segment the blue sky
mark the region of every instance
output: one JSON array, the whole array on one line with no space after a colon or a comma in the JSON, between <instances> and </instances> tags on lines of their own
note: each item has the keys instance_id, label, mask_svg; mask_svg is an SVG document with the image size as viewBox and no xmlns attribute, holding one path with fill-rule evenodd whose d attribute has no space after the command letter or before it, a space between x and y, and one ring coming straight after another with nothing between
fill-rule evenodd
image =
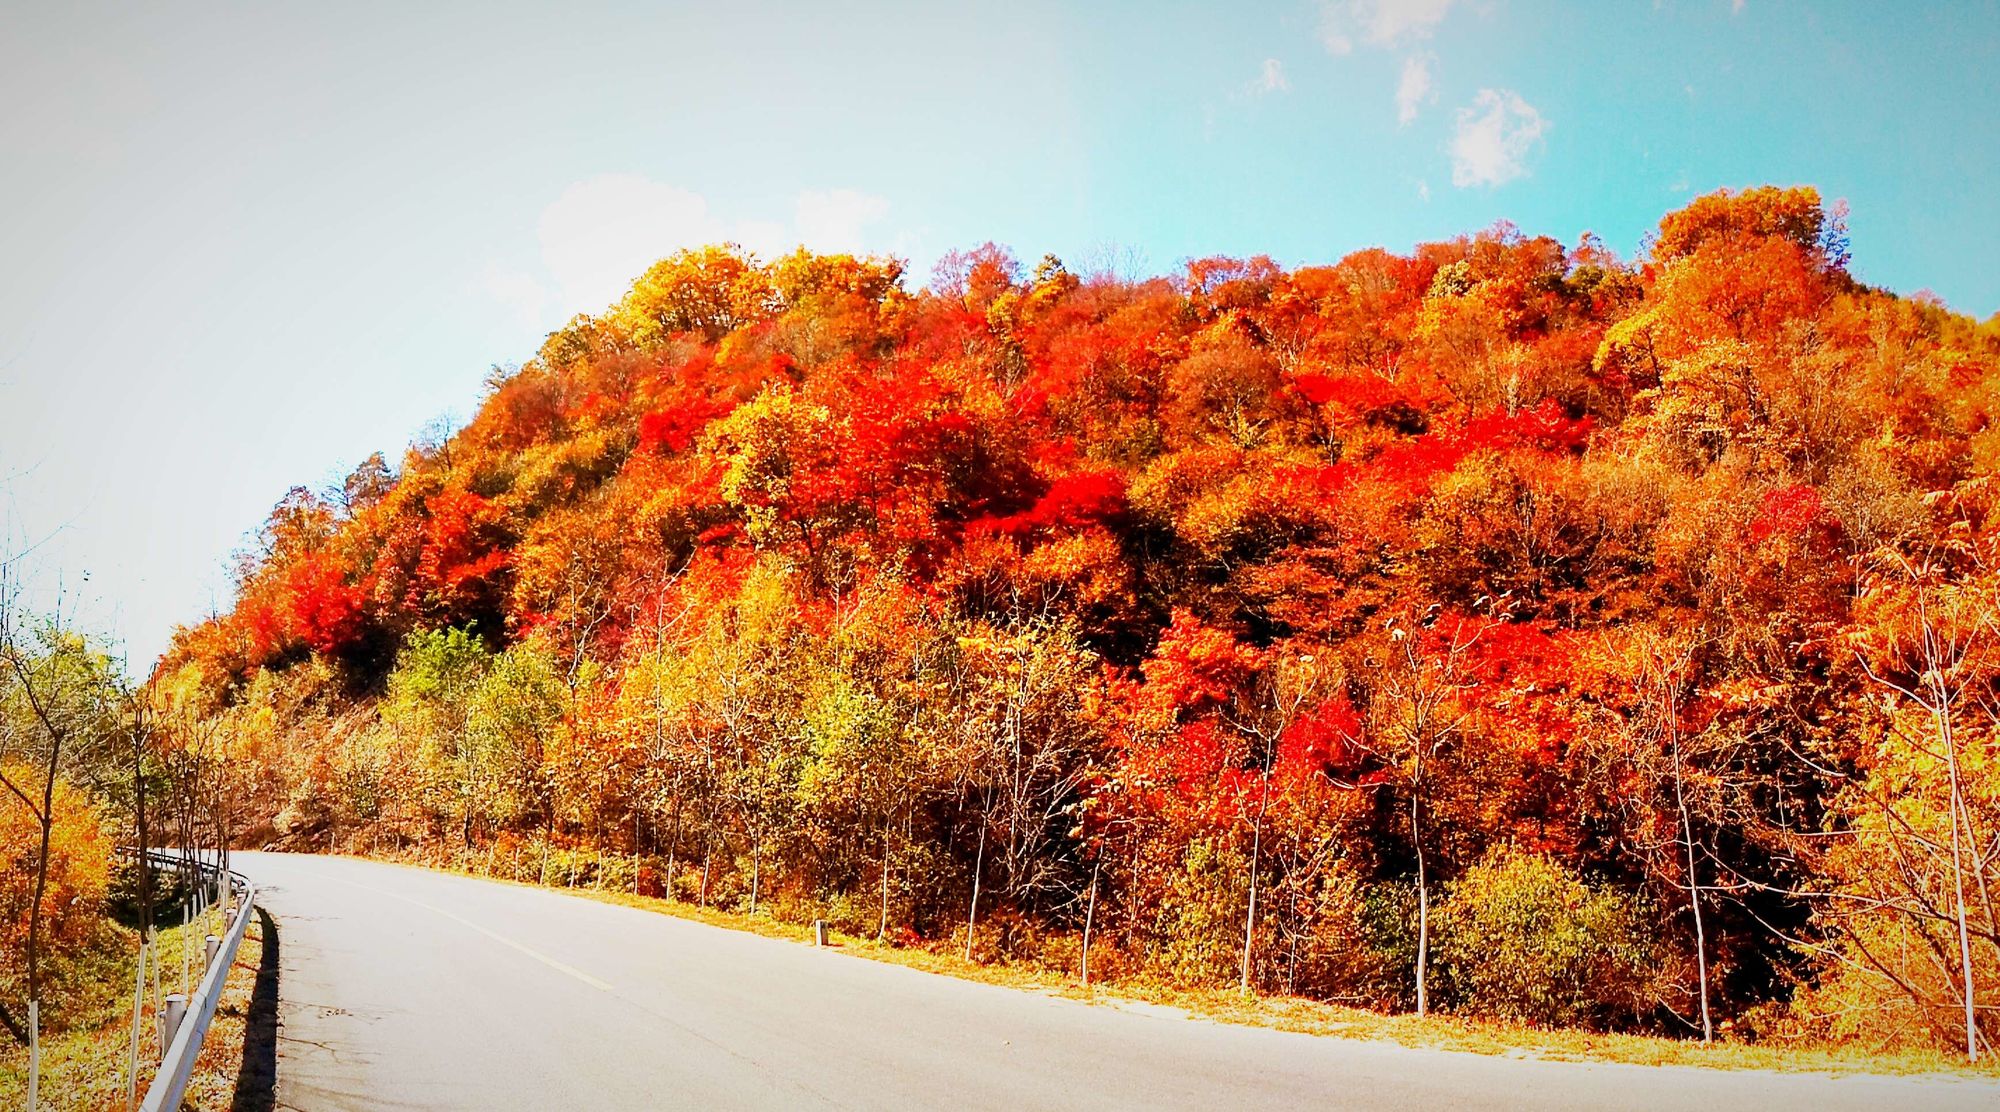
<instances>
[{"instance_id":1,"label":"blue sky","mask_svg":"<svg viewBox=\"0 0 2000 1112\"><path fill-rule=\"evenodd\" d=\"M1029 260L1049 250L1076 264L1113 258L1152 272L1207 254L1268 253L1286 263L1330 260L1371 244L1399 250L1505 220L1570 242L1587 229L1629 255L1663 213L1717 186L1808 183L1848 202L1858 275L1904 293L1926 288L1982 319L2000 309L2000 3L1895 5L1663 0L1657 3L1379 2L630 5L176 4L91 8L5 0L0 20L0 554L18 553L36 598L127 644L135 672L154 659L172 626L228 604L228 558L290 484L329 482L377 448L392 456L430 421L471 411L490 367L520 361L569 313L599 308L652 258L705 239L897 253L921 276L944 250L995 239Z\"/></svg>"}]
</instances>

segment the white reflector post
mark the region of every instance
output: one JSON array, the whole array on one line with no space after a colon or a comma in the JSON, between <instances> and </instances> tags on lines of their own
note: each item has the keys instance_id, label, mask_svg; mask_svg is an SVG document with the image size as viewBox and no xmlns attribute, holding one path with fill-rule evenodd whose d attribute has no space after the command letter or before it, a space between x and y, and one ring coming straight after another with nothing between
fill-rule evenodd
<instances>
[{"instance_id":1,"label":"white reflector post","mask_svg":"<svg viewBox=\"0 0 2000 1112\"><path fill-rule=\"evenodd\" d=\"M172 1046L177 1031L186 1013L187 999L185 995L176 993L166 996L160 1023L161 1047L161 1056L164 1058L168 1048Z\"/></svg>"}]
</instances>

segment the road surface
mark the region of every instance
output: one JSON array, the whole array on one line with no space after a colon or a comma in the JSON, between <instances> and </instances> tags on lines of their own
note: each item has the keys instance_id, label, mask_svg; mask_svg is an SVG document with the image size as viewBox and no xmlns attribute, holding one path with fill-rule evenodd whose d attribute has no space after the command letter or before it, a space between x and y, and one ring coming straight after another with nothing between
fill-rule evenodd
<instances>
[{"instance_id":1,"label":"road surface","mask_svg":"<svg viewBox=\"0 0 2000 1112\"><path fill-rule=\"evenodd\" d=\"M276 1107L310 1112L356 1109L1153 1109L1804 1109L2000 1109L2000 1087L1946 1079L1843 1078L1516 1060L1215 1024L1156 1009L1106 1007L965 981L551 892L365 861L275 854L235 854L236 867L254 879L280 934Z\"/></svg>"}]
</instances>

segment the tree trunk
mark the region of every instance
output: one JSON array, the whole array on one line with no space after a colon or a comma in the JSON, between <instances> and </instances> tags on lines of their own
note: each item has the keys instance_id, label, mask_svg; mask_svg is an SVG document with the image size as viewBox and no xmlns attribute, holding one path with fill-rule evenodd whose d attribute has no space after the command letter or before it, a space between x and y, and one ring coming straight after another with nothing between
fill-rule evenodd
<instances>
[{"instance_id":1,"label":"tree trunk","mask_svg":"<svg viewBox=\"0 0 2000 1112\"><path fill-rule=\"evenodd\" d=\"M1289 945L1288 950L1286 976L1286 995L1296 995L1296 979L1299 957L1299 940L1303 927L1295 922L1286 930Z\"/></svg>"},{"instance_id":2,"label":"tree trunk","mask_svg":"<svg viewBox=\"0 0 2000 1112\"><path fill-rule=\"evenodd\" d=\"M891 836L892 826L889 820L885 818L883 837L880 916L878 926L878 941L886 940L886 931L889 913L891 856Z\"/></svg>"},{"instance_id":3,"label":"tree trunk","mask_svg":"<svg viewBox=\"0 0 2000 1112\"><path fill-rule=\"evenodd\" d=\"M134 731L133 778L135 801L135 820L138 861L138 894L143 952L143 947L151 938L153 922L151 897L152 879L143 764L144 734Z\"/></svg>"},{"instance_id":4,"label":"tree trunk","mask_svg":"<svg viewBox=\"0 0 2000 1112\"><path fill-rule=\"evenodd\" d=\"M53 822L53 798L57 767L53 754L48 768L40 818L39 850L26 956L28 998L31 1014L39 1003L39 947L42 910L49 869Z\"/></svg>"},{"instance_id":5,"label":"tree trunk","mask_svg":"<svg viewBox=\"0 0 2000 1112\"><path fill-rule=\"evenodd\" d=\"M1937 669L1932 668L1933 715L1947 762L1949 777L1951 816L1951 849L1955 904L1954 908L1961 968L1966 1053L1969 1062L1977 1062L1979 1036L1976 1022L1975 987L1966 906L1963 857L1964 853L1963 798L1956 749L1955 733L1947 707L1948 695Z\"/></svg>"},{"instance_id":6,"label":"tree trunk","mask_svg":"<svg viewBox=\"0 0 2000 1112\"><path fill-rule=\"evenodd\" d=\"M987 826L983 813L976 857L968 919L967 936L964 957L969 963L973 958L973 944L979 895Z\"/></svg>"},{"instance_id":7,"label":"tree trunk","mask_svg":"<svg viewBox=\"0 0 2000 1112\"><path fill-rule=\"evenodd\" d=\"M667 865L664 887L664 897L670 903L676 901L675 882L678 863L678 844L682 830L681 819L681 806L678 794L675 795Z\"/></svg>"},{"instance_id":8,"label":"tree trunk","mask_svg":"<svg viewBox=\"0 0 2000 1112\"><path fill-rule=\"evenodd\" d=\"M1689 898L1696 933L1698 976L1703 1043L1713 1041L1709 978L1706 956L1705 927L1700 904L1700 890L1690 813L1685 799L1681 748L1677 722L1669 722L1668 727L1672 752L1675 793L1688 872Z\"/></svg>"},{"instance_id":9,"label":"tree trunk","mask_svg":"<svg viewBox=\"0 0 2000 1112\"><path fill-rule=\"evenodd\" d=\"M1250 869L1249 894L1241 962L1240 989L1247 994L1251 989L1251 961L1257 905L1259 870L1261 851L1261 829L1268 801L1268 768L1263 778L1260 794L1260 808L1253 829L1253 854Z\"/></svg>"},{"instance_id":10,"label":"tree trunk","mask_svg":"<svg viewBox=\"0 0 2000 1112\"><path fill-rule=\"evenodd\" d=\"M1101 852L1093 866L1092 877L1082 942L1081 963L1081 978L1084 988L1089 986L1089 957L1102 861Z\"/></svg>"},{"instance_id":11,"label":"tree trunk","mask_svg":"<svg viewBox=\"0 0 2000 1112\"><path fill-rule=\"evenodd\" d=\"M1413 789L1410 814L1413 845L1416 857L1417 875L1417 890L1419 898L1418 939L1415 968L1416 976L1417 1014L1421 1017L1427 1015L1428 904L1428 897L1425 856L1421 842L1420 811L1420 794Z\"/></svg>"}]
</instances>

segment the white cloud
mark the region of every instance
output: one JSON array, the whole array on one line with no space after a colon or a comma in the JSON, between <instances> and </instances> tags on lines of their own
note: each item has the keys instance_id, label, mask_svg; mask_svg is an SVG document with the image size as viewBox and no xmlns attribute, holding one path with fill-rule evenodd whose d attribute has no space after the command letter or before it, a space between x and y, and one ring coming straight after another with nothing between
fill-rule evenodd
<instances>
[{"instance_id":1,"label":"white cloud","mask_svg":"<svg viewBox=\"0 0 2000 1112\"><path fill-rule=\"evenodd\" d=\"M1249 92L1255 95L1263 95L1290 90L1290 83L1282 62L1274 58L1268 58L1263 61L1258 77L1249 84Z\"/></svg>"},{"instance_id":2,"label":"white cloud","mask_svg":"<svg viewBox=\"0 0 2000 1112\"><path fill-rule=\"evenodd\" d=\"M1395 45L1407 39L1427 37L1447 13L1453 0L1375 0L1367 25L1368 38L1374 44L1386 47Z\"/></svg>"},{"instance_id":3,"label":"white cloud","mask_svg":"<svg viewBox=\"0 0 2000 1112\"><path fill-rule=\"evenodd\" d=\"M1481 89L1472 104L1457 111L1457 128L1448 148L1453 163L1452 181L1458 187L1497 186L1526 175L1525 157L1551 126L1536 110L1512 90Z\"/></svg>"},{"instance_id":4,"label":"white cloud","mask_svg":"<svg viewBox=\"0 0 2000 1112\"><path fill-rule=\"evenodd\" d=\"M1455 0L1321 0L1319 36L1324 47L1333 55L1352 52L1356 36L1369 45L1386 49L1429 36L1448 13Z\"/></svg>"},{"instance_id":5,"label":"white cloud","mask_svg":"<svg viewBox=\"0 0 2000 1112\"><path fill-rule=\"evenodd\" d=\"M541 213L538 229L542 258L566 310L591 312L617 299L650 264L679 248L732 239L731 231L711 213L702 195L630 174L608 174L572 184Z\"/></svg>"},{"instance_id":6,"label":"white cloud","mask_svg":"<svg viewBox=\"0 0 2000 1112\"><path fill-rule=\"evenodd\" d=\"M675 248L725 242L732 243L766 260L785 254L801 245L801 237L791 234L783 222L772 220L747 220L731 225L725 235L710 238L699 243L677 244ZM656 253L659 258L671 253L670 250Z\"/></svg>"},{"instance_id":7,"label":"white cloud","mask_svg":"<svg viewBox=\"0 0 2000 1112\"><path fill-rule=\"evenodd\" d=\"M1343 55L1353 52L1358 42L1372 48L1386 50L1428 38L1449 12L1455 0L1320 0L1318 35L1323 46L1330 54ZM1402 65L1395 95L1399 124L1407 125L1415 120L1425 102L1435 99L1434 55L1411 54Z\"/></svg>"},{"instance_id":8,"label":"white cloud","mask_svg":"<svg viewBox=\"0 0 2000 1112\"><path fill-rule=\"evenodd\" d=\"M808 191L800 194L796 203L797 241L818 251L830 253L856 253L864 250L864 228L888 215L889 203L883 198L848 189L827 191Z\"/></svg>"},{"instance_id":9,"label":"white cloud","mask_svg":"<svg viewBox=\"0 0 2000 1112\"><path fill-rule=\"evenodd\" d=\"M492 263L479 275L474 284L477 289L512 313L523 326L531 329L540 326L548 295L540 280L521 270Z\"/></svg>"},{"instance_id":10,"label":"white cloud","mask_svg":"<svg viewBox=\"0 0 2000 1112\"><path fill-rule=\"evenodd\" d=\"M1407 125L1415 120L1423 104L1436 98L1430 67L1434 59L1428 55L1411 55L1403 64L1395 97L1399 124Z\"/></svg>"},{"instance_id":11,"label":"white cloud","mask_svg":"<svg viewBox=\"0 0 2000 1112\"><path fill-rule=\"evenodd\" d=\"M1345 55L1353 51L1353 42L1349 35L1344 4L1326 2L1321 5L1321 16L1318 30L1321 43L1329 54Z\"/></svg>"},{"instance_id":12,"label":"white cloud","mask_svg":"<svg viewBox=\"0 0 2000 1112\"><path fill-rule=\"evenodd\" d=\"M537 229L542 274L492 265L474 280L476 288L513 313L546 327L577 312L595 312L616 301L651 264L679 249L731 241L767 259L803 245L822 252L859 252L867 249L868 227L886 217L890 204L883 198L847 188L798 193L789 221L768 219L727 220L715 213L703 195L634 174L605 174L572 184L542 211Z\"/></svg>"}]
</instances>

